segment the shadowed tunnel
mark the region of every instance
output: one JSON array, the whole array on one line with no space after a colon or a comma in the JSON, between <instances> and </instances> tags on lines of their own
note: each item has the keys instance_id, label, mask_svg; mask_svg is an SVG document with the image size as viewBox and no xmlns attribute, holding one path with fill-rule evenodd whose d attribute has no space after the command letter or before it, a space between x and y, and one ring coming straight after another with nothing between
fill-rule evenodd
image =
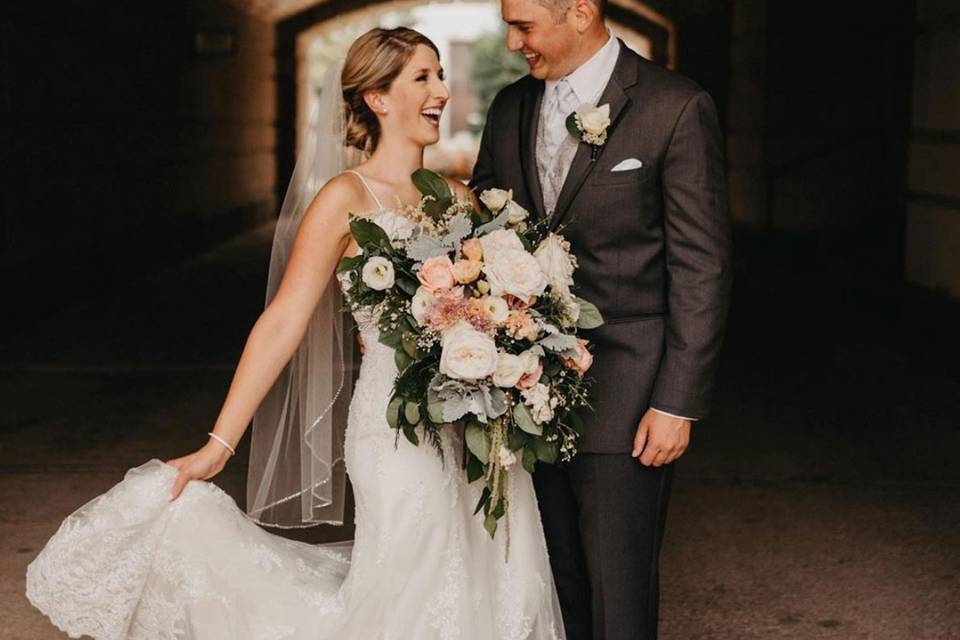
<instances>
[{"instance_id":1,"label":"shadowed tunnel","mask_svg":"<svg viewBox=\"0 0 960 640\"><path fill-rule=\"evenodd\" d=\"M960 203L960 7L951 1L898 0L864 3L689 0L616 0L609 17L648 40L651 58L697 80L716 98L725 128L730 198L735 224L735 288L712 416L694 426L691 450L679 461L664 545L661 637L668 639L935 639L955 637L960 626ZM6 2L0 10L0 133L2 216L0 262L5 293L0 374L0 610L6 639L63 638L23 597L25 567L65 516L147 459L179 456L199 447L216 416L248 332L262 307L272 223L292 166L304 60L298 39L316 26L347 15L370 16L394 6L361 0L207 0L195 2ZM248 436L217 482L243 505ZM321 527L299 535L314 541L348 538L352 530Z\"/></svg>"}]
</instances>

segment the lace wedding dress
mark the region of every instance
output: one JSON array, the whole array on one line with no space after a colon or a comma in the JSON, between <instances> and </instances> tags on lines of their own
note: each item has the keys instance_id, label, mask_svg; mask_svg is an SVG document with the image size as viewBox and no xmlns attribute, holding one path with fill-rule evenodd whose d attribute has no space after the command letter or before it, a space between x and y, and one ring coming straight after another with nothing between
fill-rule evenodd
<instances>
[{"instance_id":1,"label":"lace wedding dress","mask_svg":"<svg viewBox=\"0 0 960 640\"><path fill-rule=\"evenodd\" d=\"M27 570L26 594L30 602L73 639L86 635L99 639L282 640L559 640L563 631L531 478L519 465L509 471L510 547L506 556L504 526L492 541L473 511L482 483L468 484L459 463L462 440L451 428L443 437L446 465L429 445L413 446L386 425L385 411L396 372L393 350L378 342L375 319L356 315L366 348L351 402L346 438L346 463L356 502L356 536L353 544L313 545L286 539L261 529L214 483L191 480L177 501L166 500L177 471L156 458L128 471L121 482L68 516ZM372 217L392 237L409 230L410 221L383 207Z\"/></svg>"}]
</instances>

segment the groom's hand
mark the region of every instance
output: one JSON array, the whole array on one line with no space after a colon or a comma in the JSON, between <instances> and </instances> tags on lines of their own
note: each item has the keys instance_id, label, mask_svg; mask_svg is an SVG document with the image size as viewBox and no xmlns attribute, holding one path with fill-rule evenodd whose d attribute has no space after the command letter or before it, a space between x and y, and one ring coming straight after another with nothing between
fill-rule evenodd
<instances>
[{"instance_id":1,"label":"groom's hand","mask_svg":"<svg viewBox=\"0 0 960 640\"><path fill-rule=\"evenodd\" d=\"M632 454L634 458L639 457L639 461L644 465L658 467L672 462L681 456L689 445L691 421L667 415L649 408L640 421L635 438Z\"/></svg>"}]
</instances>

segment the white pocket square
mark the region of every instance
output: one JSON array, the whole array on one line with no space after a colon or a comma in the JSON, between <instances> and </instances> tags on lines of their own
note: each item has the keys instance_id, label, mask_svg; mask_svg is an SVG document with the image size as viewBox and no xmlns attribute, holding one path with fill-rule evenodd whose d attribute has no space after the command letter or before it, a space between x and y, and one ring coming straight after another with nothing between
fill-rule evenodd
<instances>
[{"instance_id":1,"label":"white pocket square","mask_svg":"<svg viewBox=\"0 0 960 640\"><path fill-rule=\"evenodd\" d=\"M612 168L610 172L616 172L627 171L641 168L643 165L642 161L635 158L630 158L622 161Z\"/></svg>"}]
</instances>

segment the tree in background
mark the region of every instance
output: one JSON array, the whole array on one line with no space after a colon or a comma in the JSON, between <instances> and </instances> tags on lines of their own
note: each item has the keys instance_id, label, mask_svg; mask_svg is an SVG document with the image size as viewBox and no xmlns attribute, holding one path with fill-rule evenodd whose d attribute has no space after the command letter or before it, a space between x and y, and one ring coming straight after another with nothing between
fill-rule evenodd
<instances>
[{"instance_id":1,"label":"tree in background","mask_svg":"<svg viewBox=\"0 0 960 640\"><path fill-rule=\"evenodd\" d=\"M473 48L472 82L477 101L477 111L471 121L473 131L476 135L482 131L488 109L497 92L505 86L527 74L528 66L521 55L509 52L506 46L506 32L502 27L498 32L483 36L477 40Z\"/></svg>"}]
</instances>

